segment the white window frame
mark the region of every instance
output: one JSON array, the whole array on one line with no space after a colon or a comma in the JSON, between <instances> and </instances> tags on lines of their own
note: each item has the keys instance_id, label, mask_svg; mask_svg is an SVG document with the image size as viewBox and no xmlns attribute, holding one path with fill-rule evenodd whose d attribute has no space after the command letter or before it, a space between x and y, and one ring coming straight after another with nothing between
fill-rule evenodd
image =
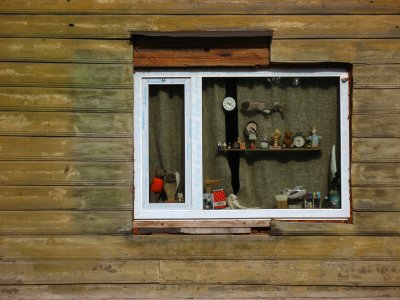
<instances>
[{"instance_id":1,"label":"white window frame","mask_svg":"<svg viewBox=\"0 0 400 300\"><path fill-rule=\"evenodd\" d=\"M250 70L170 70L142 71L134 73L134 196L134 220L163 220L196 219L289 219L303 220L312 219L316 220L327 219L341 220L350 218L350 144L349 75L345 69L290 69L272 68L264 71ZM338 77L340 88L341 167L341 209L244 209L230 210L226 209L214 210L203 210L202 146L198 144L202 142L202 81L203 77ZM149 195L149 175L148 130L148 84L184 84L185 90L185 203L148 203Z\"/></svg>"}]
</instances>

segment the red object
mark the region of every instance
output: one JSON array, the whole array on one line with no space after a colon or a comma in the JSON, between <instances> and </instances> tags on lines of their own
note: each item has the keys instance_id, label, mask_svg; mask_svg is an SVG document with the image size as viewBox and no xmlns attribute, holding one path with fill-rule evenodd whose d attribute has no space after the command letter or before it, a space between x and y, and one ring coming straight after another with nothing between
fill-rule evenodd
<instances>
[{"instance_id":1,"label":"red object","mask_svg":"<svg viewBox=\"0 0 400 300\"><path fill-rule=\"evenodd\" d=\"M214 207L214 209L222 209L227 207L226 204L226 195L223 189L219 189L217 190L213 190L214 202L213 201Z\"/></svg>"},{"instance_id":2,"label":"red object","mask_svg":"<svg viewBox=\"0 0 400 300\"><path fill-rule=\"evenodd\" d=\"M155 177L156 178L153 178L150 188L150 191L153 192L158 193L162 192L163 188L163 179Z\"/></svg>"}]
</instances>

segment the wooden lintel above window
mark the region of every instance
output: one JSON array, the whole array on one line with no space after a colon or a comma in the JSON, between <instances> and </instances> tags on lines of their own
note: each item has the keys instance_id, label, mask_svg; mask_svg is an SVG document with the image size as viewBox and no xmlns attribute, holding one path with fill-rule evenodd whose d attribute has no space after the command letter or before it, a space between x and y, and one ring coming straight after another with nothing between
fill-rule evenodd
<instances>
[{"instance_id":1,"label":"wooden lintel above window","mask_svg":"<svg viewBox=\"0 0 400 300\"><path fill-rule=\"evenodd\" d=\"M261 32L253 31L208 31L204 32L133 32L132 37L134 49L133 59L134 63L134 67L142 67L146 68L151 67L265 67L269 65L271 31L265 31Z\"/></svg>"}]
</instances>

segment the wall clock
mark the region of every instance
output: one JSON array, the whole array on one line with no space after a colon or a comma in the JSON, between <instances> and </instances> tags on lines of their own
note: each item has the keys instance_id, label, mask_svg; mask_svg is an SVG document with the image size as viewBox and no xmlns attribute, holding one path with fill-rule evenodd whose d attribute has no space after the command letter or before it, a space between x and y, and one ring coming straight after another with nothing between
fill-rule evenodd
<instances>
[{"instance_id":1,"label":"wall clock","mask_svg":"<svg viewBox=\"0 0 400 300\"><path fill-rule=\"evenodd\" d=\"M226 97L223 101L223 103L222 104L225 111L231 111L235 109L236 105L236 100L234 98L230 97Z\"/></svg>"}]
</instances>

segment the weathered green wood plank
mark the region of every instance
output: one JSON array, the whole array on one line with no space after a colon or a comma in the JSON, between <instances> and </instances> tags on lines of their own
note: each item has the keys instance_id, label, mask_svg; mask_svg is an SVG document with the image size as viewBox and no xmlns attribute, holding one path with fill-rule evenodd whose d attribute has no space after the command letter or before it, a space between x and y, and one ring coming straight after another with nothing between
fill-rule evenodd
<instances>
[{"instance_id":1,"label":"weathered green wood plank","mask_svg":"<svg viewBox=\"0 0 400 300\"><path fill-rule=\"evenodd\" d=\"M351 169L352 186L361 186L365 187L368 186L381 185L396 186L400 186L400 163L353 163Z\"/></svg>"},{"instance_id":2,"label":"weathered green wood plank","mask_svg":"<svg viewBox=\"0 0 400 300\"><path fill-rule=\"evenodd\" d=\"M400 102L398 99L400 93L400 89L353 89L352 101L353 105L353 113L359 114L360 113L370 113L374 114L381 113L400 113Z\"/></svg>"},{"instance_id":3,"label":"weathered green wood plank","mask_svg":"<svg viewBox=\"0 0 400 300\"><path fill-rule=\"evenodd\" d=\"M274 261L266 260L254 260L250 261L240 260L139 260L130 261L120 260L115 261L109 260L102 261L84 260L66 262L62 261L30 261L0 262L1 269L0 284L38 284L105 283L133 283L194 284L278 284L307 285L311 282L315 285L368 286L398 286L400 278L400 263L396 261L340 261L334 260L326 261L278 260Z\"/></svg>"},{"instance_id":4,"label":"weathered green wood plank","mask_svg":"<svg viewBox=\"0 0 400 300\"><path fill-rule=\"evenodd\" d=\"M199 16L189 15L185 16L137 15L133 16L103 15L50 15L46 16L34 15L2 15L0 19L0 37L83 38L130 38L130 31L202 31L222 29L229 30L274 30L274 38L399 38L400 32L398 25L400 16L395 15L373 16L357 15L343 16L339 15L325 16L315 15L287 16L283 15L253 16L222 16L218 15L212 16L203 15Z\"/></svg>"},{"instance_id":5,"label":"weathered green wood plank","mask_svg":"<svg viewBox=\"0 0 400 300\"><path fill-rule=\"evenodd\" d=\"M352 162L400 162L400 138L352 138Z\"/></svg>"},{"instance_id":6,"label":"weathered green wood plank","mask_svg":"<svg viewBox=\"0 0 400 300\"><path fill-rule=\"evenodd\" d=\"M400 86L400 78L398 75L400 72L400 64L374 64L372 65L355 65L353 68L353 80L354 88L378 88L382 89L399 88Z\"/></svg>"},{"instance_id":7,"label":"weathered green wood plank","mask_svg":"<svg viewBox=\"0 0 400 300\"><path fill-rule=\"evenodd\" d=\"M398 187L371 188L365 187L356 187L352 189L352 201L353 209L359 211L400 211L400 188Z\"/></svg>"},{"instance_id":8,"label":"weathered green wood plank","mask_svg":"<svg viewBox=\"0 0 400 300\"><path fill-rule=\"evenodd\" d=\"M0 284L33 284L60 283L134 283L153 283L159 281L159 261L146 260L124 261L120 260L114 261L107 260L103 261L92 261L79 260L75 261L69 261L67 265L64 261L53 261L31 262L27 261L21 262L4 262L0 263Z\"/></svg>"},{"instance_id":9,"label":"weathered green wood plank","mask_svg":"<svg viewBox=\"0 0 400 300\"><path fill-rule=\"evenodd\" d=\"M0 185L57 185L61 186L66 185L112 185L129 186L132 184L133 172L133 163L125 162L44 162L38 161L36 162L14 161L12 162L0 162Z\"/></svg>"},{"instance_id":10,"label":"weathered green wood plank","mask_svg":"<svg viewBox=\"0 0 400 300\"><path fill-rule=\"evenodd\" d=\"M0 40L0 61L42 62L67 62L90 63L132 63L132 58L133 48L127 40L88 40L38 39L26 39L4 38Z\"/></svg>"},{"instance_id":11,"label":"weathered green wood plank","mask_svg":"<svg viewBox=\"0 0 400 300\"><path fill-rule=\"evenodd\" d=\"M396 39L369 39L365 40L359 39L355 40L349 39L345 40L341 39L325 40L318 39L284 40L278 40L272 39L271 52L271 62L292 63L301 63L308 62L312 63L321 62L337 62L378 64L379 63L398 63L400 60L400 41Z\"/></svg>"},{"instance_id":12,"label":"weathered green wood plank","mask_svg":"<svg viewBox=\"0 0 400 300\"><path fill-rule=\"evenodd\" d=\"M160 275L161 283L169 283L176 284L180 283L231 284L237 283L244 284L257 284L308 285L312 284L319 285L362 286L398 286L400 281L400 261L390 261L386 262L378 261L314 261L308 260L304 261L288 260L253 260L249 261L237 260L195 260L191 261L177 260L161 260L160 269Z\"/></svg>"},{"instance_id":13,"label":"weathered green wood plank","mask_svg":"<svg viewBox=\"0 0 400 300\"><path fill-rule=\"evenodd\" d=\"M59 236L55 239L51 236L14 236L0 236L0 258L7 261L22 260L60 260L91 259L95 260L116 259L130 260L141 259L172 259L180 260L195 259L226 259L249 260L259 259L318 260L341 259L368 260L400 260L400 236L334 236L272 237L268 235L242 235L238 236L220 235L195 235L156 235L122 236L68 235Z\"/></svg>"},{"instance_id":14,"label":"weathered green wood plank","mask_svg":"<svg viewBox=\"0 0 400 300\"><path fill-rule=\"evenodd\" d=\"M0 234L36 234L53 235L76 234L123 234L129 232L131 228L132 213L129 209L125 211L0 211ZM99 243L98 247L102 247Z\"/></svg>"},{"instance_id":15,"label":"weathered green wood plank","mask_svg":"<svg viewBox=\"0 0 400 300\"><path fill-rule=\"evenodd\" d=\"M132 113L86 113L64 112L0 112L0 135L39 136L86 136L109 137L131 137L133 132Z\"/></svg>"},{"instance_id":16,"label":"weathered green wood plank","mask_svg":"<svg viewBox=\"0 0 400 300\"><path fill-rule=\"evenodd\" d=\"M73 111L110 112L133 112L133 89L80 89L68 88L12 87L0 87L0 110L17 111Z\"/></svg>"},{"instance_id":17,"label":"weathered green wood plank","mask_svg":"<svg viewBox=\"0 0 400 300\"><path fill-rule=\"evenodd\" d=\"M354 224L334 223L297 222L283 222L276 220L271 220L271 235L298 235L302 236L307 235L331 235L340 236L349 235L353 236L358 235L376 235L380 236L387 235L400 235L400 212L353 212Z\"/></svg>"},{"instance_id":18,"label":"weathered green wood plank","mask_svg":"<svg viewBox=\"0 0 400 300\"><path fill-rule=\"evenodd\" d=\"M109 187L71 187L61 186L57 187L51 186L43 187L33 186L0 186L0 210L39 210L43 211L48 210L132 210L132 188L126 187L119 187L115 188Z\"/></svg>"},{"instance_id":19,"label":"weathered green wood plank","mask_svg":"<svg viewBox=\"0 0 400 300\"><path fill-rule=\"evenodd\" d=\"M0 136L0 160L63 160L70 161L74 160L85 161L133 161L133 138L100 138L42 137L22 137Z\"/></svg>"},{"instance_id":20,"label":"weathered green wood plank","mask_svg":"<svg viewBox=\"0 0 400 300\"><path fill-rule=\"evenodd\" d=\"M58 14L67 14L71 13L84 14L320 14L393 14L400 13L399 5L394 1L389 0L371 1L356 0L326 1L293 1L287 2L283 1L271 0L236 1L226 0L204 0L196 2L188 0L141 1L111 0L106 1L92 0L87 0L83 2L66 1L58 0L37 0L33 2L27 2L23 0L1 0L0 13Z\"/></svg>"},{"instance_id":21,"label":"weathered green wood plank","mask_svg":"<svg viewBox=\"0 0 400 300\"><path fill-rule=\"evenodd\" d=\"M57 64L49 63L40 63L30 64L5 62L0 64L0 86L24 86L47 87L74 87L79 88L83 87L88 88L124 88L131 89L133 85L132 80L133 69L131 64L77 64L61 63Z\"/></svg>"},{"instance_id":22,"label":"weathered green wood plank","mask_svg":"<svg viewBox=\"0 0 400 300\"><path fill-rule=\"evenodd\" d=\"M57 299L61 300L80 299L84 294L87 299L106 299L112 297L116 299L219 299L290 299L294 300L309 299L397 299L400 292L400 287L365 287L321 286L298 286L264 285L226 284L222 285L214 284L103 284L75 284L73 285L8 285L0 289L0 297L7 299L11 297L22 300L27 299L33 299L52 300Z\"/></svg>"},{"instance_id":23,"label":"weathered green wood plank","mask_svg":"<svg viewBox=\"0 0 400 300\"><path fill-rule=\"evenodd\" d=\"M353 137L376 138L400 138L400 114L394 114L390 113L384 114L376 114L370 113L368 114L353 114L352 119L352 133Z\"/></svg>"}]
</instances>

